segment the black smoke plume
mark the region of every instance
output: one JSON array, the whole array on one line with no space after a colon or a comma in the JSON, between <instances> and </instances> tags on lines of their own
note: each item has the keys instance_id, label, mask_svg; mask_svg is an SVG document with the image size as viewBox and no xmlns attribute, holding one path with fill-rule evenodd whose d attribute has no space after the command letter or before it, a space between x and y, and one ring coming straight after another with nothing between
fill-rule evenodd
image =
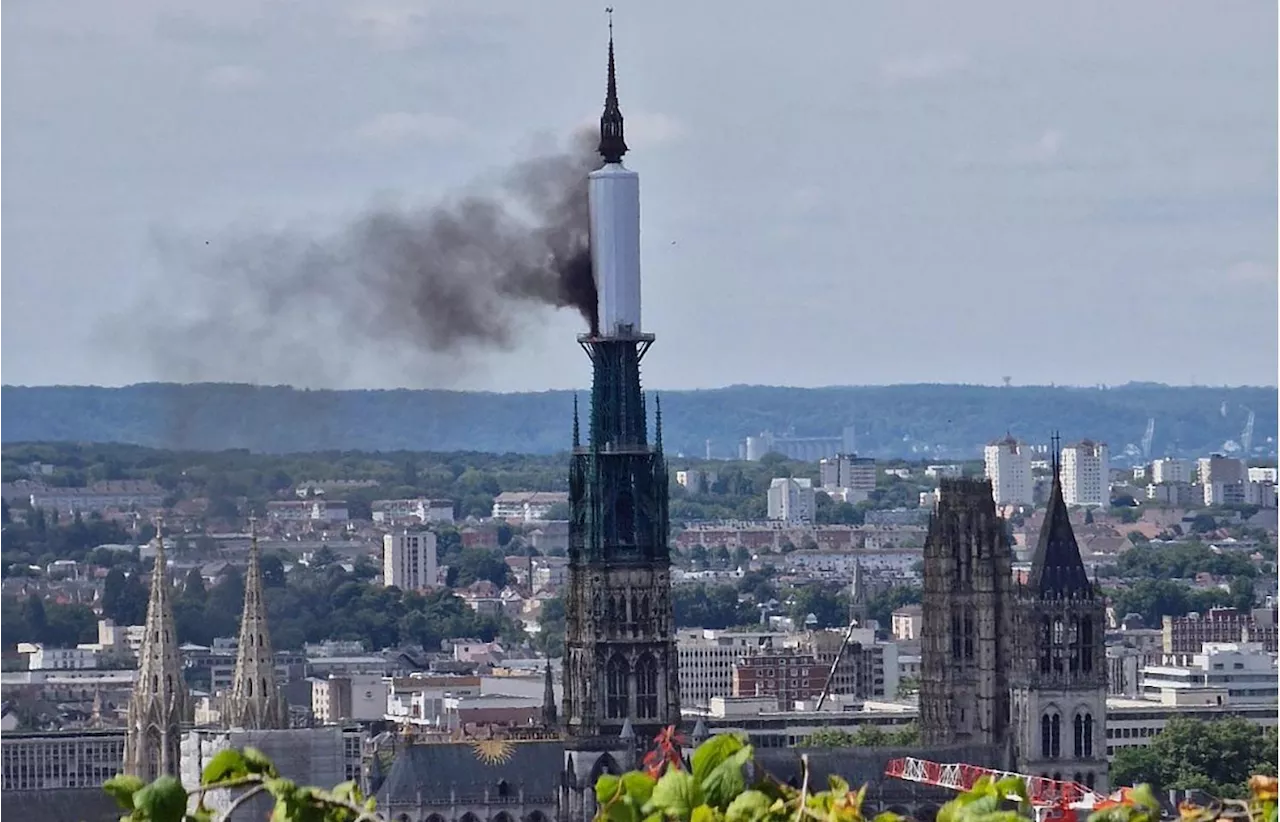
<instances>
[{"instance_id":1,"label":"black smoke plume","mask_svg":"<svg viewBox=\"0 0 1280 822\"><path fill-rule=\"evenodd\" d=\"M346 381L342 359L317 357L315 341L323 338L348 351L373 347L393 352L405 362L477 349L512 349L537 305L577 309L592 332L597 330L597 295L590 258L586 176L599 162L590 133L577 134L566 151L526 161L509 171L491 191L473 191L424 209L372 208L333 232L238 230L208 240L167 238L158 243L164 279L128 320L162 379L186 382L203 380L334 384Z\"/></svg>"}]
</instances>

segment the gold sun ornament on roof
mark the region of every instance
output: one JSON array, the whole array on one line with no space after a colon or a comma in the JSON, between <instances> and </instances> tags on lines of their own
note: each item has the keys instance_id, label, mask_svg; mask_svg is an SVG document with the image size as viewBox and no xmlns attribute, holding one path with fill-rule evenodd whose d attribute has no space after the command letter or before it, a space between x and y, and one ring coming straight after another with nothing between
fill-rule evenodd
<instances>
[{"instance_id":1,"label":"gold sun ornament on roof","mask_svg":"<svg viewBox=\"0 0 1280 822\"><path fill-rule=\"evenodd\" d=\"M473 742L473 749L478 760L490 765L498 765L507 762L514 753L514 744L507 739L489 739Z\"/></svg>"}]
</instances>

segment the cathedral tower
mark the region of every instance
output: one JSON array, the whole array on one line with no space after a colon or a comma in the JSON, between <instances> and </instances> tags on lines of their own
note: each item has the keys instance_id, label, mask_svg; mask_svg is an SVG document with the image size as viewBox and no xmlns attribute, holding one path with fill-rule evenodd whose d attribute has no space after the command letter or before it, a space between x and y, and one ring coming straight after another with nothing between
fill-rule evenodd
<instances>
[{"instance_id":1,"label":"cathedral tower","mask_svg":"<svg viewBox=\"0 0 1280 822\"><path fill-rule=\"evenodd\" d=\"M180 776L180 742L184 724L189 722L188 696L183 677L171 604L161 522L157 521L156 549L143 642L139 654L139 666L135 687L128 705L124 771L149 782L162 775Z\"/></svg>"},{"instance_id":2,"label":"cathedral tower","mask_svg":"<svg viewBox=\"0 0 1280 822\"><path fill-rule=\"evenodd\" d=\"M268 626L255 521L250 519L251 541L235 670L232 688L223 713L223 722L229 727L248 729L276 729L288 727L286 707L276 684L274 655Z\"/></svg>"},{"instance_id":3,"label":"cathedral tower","mask_svg":"<svg viewBox=\"0 0 1280 822\"><path fill-rule=\"evenodd\" d=\"M567 733L564 818L588 821L594 814L594 781L600 771L620 772L633 765L638 747L680 719L677 657L673 634L668 537L668 476L661 443L661 413L656 409L654 442L649 444L645 398L640 385L640 362L655 338L640 326L639 213L639 177L621 164L626 148L618 100L611 30L605 108L601 120L599 151L605 164L588 179L593 271L600 296L598 332L578 337L594 368L586 444L580 441L576 401L570 483L569 591L566 600L566 634L561 721Z\"/></svg>"},{"instance_id":4,"label":"cathedral tower","mask_svg":"<svg viewBox=\"0 0 1280 822\"><path fill-rule=\"evenodd\" d=\"M1019 772L1080 782L1101 792L1108 790L1105 727L1107 691L1103 599L1088 578L1082 562L1062 492L1058 452L1059 444L1056 435L1053 444L1053 486L1027 581L1017 589L1014 644L1018 651L1012 671L1012 706L1015 732L1014 747Z\"/></svg>"},{"instance_id":5,"label":"cathedral tower","mask_svg":"<svg viewBox=\"0 0 1280 822\"><path fill-rule=\"evenodd\" d=\"M937 506L930 520L924 551L924 576L920 710L922 734L925 745L974 744L1000 747L1007 746L1009 713L1008 671L1011 657L1012 555L1003 520L996 515L991 483L985 480L957 479L941 481Z\"/></svg>"}]
</instances>

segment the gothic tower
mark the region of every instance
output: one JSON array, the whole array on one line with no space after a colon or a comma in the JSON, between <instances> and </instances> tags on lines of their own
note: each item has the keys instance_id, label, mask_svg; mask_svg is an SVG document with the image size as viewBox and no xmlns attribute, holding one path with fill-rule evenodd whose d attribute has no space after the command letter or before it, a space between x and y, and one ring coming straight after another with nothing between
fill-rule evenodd
<instances>
[{"instance_id":1,"label":"gothic tower","mask_svg":"<svg viewBox=\"0 0 1280 822\"><path fill-rule=\"evenodd\" d=\"M235 671L231 692L224 708L223 721L229 727L249 729L275 729L288 727L286 709L276 684L274 656L267 619L255 522L250 519L251 540Z\"/></svg>"},{"instance_id":2,"label":"gothic tower","mask_svg":"<svg viewBox=\"0 0 1280 822\"><path fill-rule=\"evenodd\" d=\"M605 109L601 121L599 152L605 164L588 178L593 273L600 297L598 329L578 339L592 362L593 378L587 443L580 442L576 401L570 479L569 591L566 600L566 634L561 721L568 737L562 819L589 820L594 814L594 780L600 771L620 772L635 764L637 748L680 719L677 657L673 634L668 537L668 472L662 450L660 408L656 410L654 443L649 444L645 400L640 383L640 363L655 337L641 332L639 266L639 177L621 164L626 148L617 92L611 31Z\"/></svg>"},{"instance_id":3,"label":"gothic tower","mask_svg":"<svg viewBox=\"0 0 1280 822\"><path fill-rule=\"evenodd\" d=\"M139 654L138 675L128 708L124 768L125 772L149 782L162 775L179 776L180 744L183 725L189 721L188 694L183 680L168 583L161 522L157 520L156 551L143 641Z\"/></svg>"},{"instance_id":4,"label":"gothic tower","mask_svg":"<svg viewBox=\"0 0 1280 822\"><path fill-rule=\"evenodd\" d=\"M922 734L925 745L971 744L1007 747L1009 711L1008 671L1011 657L1012 556L1003 521L996 513L991 483L985 480L959 479L941 481L937 506L930 519L924 551L924 576L920 710Z\"/></svg>"},{"instance_id":5,"label":"gothic tower","mask_svg":"<svg viewBox=\"0 0 1280 822\"><path fill-rule=\"evenodd\" d=\"M1019 772L1080 782L1101 792L1108 790L1105 727L1107 691L1103 599L1086 575L1063 496L1059 473L1058 440L1053 438L1053 486L1027 581L1017 588L1014 646L1019 650L1012 671L1012 706L1015 730L1014 748Z\"/></svg>"}]
</instances>

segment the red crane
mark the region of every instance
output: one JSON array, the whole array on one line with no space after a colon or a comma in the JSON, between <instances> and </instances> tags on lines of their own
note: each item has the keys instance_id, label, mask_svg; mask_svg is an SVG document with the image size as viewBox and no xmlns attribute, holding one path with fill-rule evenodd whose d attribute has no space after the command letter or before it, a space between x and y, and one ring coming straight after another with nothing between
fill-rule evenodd
<instances>
[{"instance_id":1,"label":"red crane","mask_svg":"<svg viewBox=\"0 0 1280 822\"><path fill-rule=\"evenodd\" d=\"M891 759L885 770L886 776L950 789L959 792L971 790L982 777L991 777L995 782L1011 776L1023 781L1030 803L1035 811L1038 822L1049 822L1053 820L1073 820L1078 818L1076 811L1089 811L1109 800L1082 784L1072 781L1062 781L1012 772L996 770L963 763L941 763L910 757Z\"/></svg>"}]
</instances>

